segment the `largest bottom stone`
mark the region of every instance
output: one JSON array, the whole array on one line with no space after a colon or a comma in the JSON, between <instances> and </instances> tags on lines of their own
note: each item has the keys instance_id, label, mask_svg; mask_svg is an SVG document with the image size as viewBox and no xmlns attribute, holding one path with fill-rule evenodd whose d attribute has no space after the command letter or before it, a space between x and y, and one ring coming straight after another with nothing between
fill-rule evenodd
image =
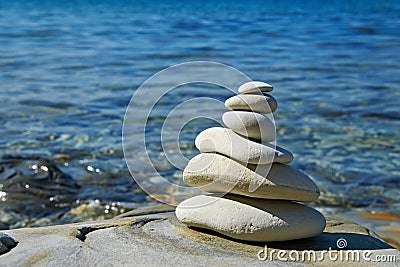
<instances>
[{"instance_id":1,"label":"largest bottom stone","mask_svg":"<svg viewBox=\"0 0 400 267\"><path fill-rule=\"evenodd\" d=\"M202 195L190 198L184 201L177 206L176 211L177 218L184 223L191 226L212 230L221 234L240 240L265 242L274 241L281 241L304 238L320 235L325 227L325 219L323 215L316 210L298 203L281 200L271 200L250 198L233 195L227 195L222 198Z\"/></svg>"}]
</instances>

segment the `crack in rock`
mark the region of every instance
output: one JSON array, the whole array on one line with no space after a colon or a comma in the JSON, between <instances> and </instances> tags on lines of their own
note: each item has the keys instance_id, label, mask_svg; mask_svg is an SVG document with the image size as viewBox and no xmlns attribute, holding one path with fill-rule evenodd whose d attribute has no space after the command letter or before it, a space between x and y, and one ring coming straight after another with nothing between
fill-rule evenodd
<instances>
[{"instance_id":1,"label":"crack in rock","mask_svg":"<svg viewBox=\"0 0 400 267\"><path fill-rule=\"evenodd\" d=\"M13 248L17 246L18 242L9 236L3 233L0 233L0 255L4 254L8 252Z\"/></svg>"},{"instance_id":2,"label":"crack in rock","mask_svg":"<svg viewBox=\"0 0 400 267\"><path fill-rule=\"evenodd\" d=\"M165 218L146 218L138 221L136 221L131 224L131 228L134 229L138 229L153 221L162 221L167 219Z\"/></svg>"},{"instance_id":3,"label":"crack in rock","mask_svg":"<svg viewBox=\"0 0 400 267\"><path fill-rule=\"evenodd\" d=\"M124 218L128 217L137 216L148 215L165 213L174 212L175 210L175 208L168 208L170 209L160 210L156 210L158 209L153 210L149 209L137 210L133 210L119 215L113 218Z\"/></svg>"},{"instance_id":4,"label":"crack in rock","mask_svg":"<svg viewBox=\"0 0 400 267\"><path fill-rule=\"evenodd\" d=\"M107 226L97 227L93 227L87 226L89 227L83 227L79 229L76 229L80 232L76 234L75 237L79 239L80 241L85 242L86 239L88 234L95 231L108 228L115 227L115 225L111 225ZM154 221L166 220L166 218L147 218L137 221L134 222L130 225L132 229L138 229L142 227L148 223Z\"/></svg>"},{"instance_id":5,"label":"crack in rock","mask_svg":"<svg viewBox=\"0 0 400 267\"><path fill-rule=\"evenodd\" d=\"M80 240L80 241L85 242L86 238L87 238L87 234L88 234L97 230L104 229L108 227L84 227L80 229L78 229L79 233L74 236Z\"/></svg>"}]
</instances>

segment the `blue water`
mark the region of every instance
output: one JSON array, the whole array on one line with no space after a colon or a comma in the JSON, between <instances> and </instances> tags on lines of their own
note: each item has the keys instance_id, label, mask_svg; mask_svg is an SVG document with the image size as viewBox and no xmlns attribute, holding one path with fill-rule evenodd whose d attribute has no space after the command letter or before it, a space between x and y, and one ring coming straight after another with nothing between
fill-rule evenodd
<instances>
[{"instance_id":1,"label":"blue water","mask_svg":"<svg viewBox=\"0 0 400 267\"><path fill-rule=\"evenodd\" d=\"M273 94L280 106L274 115L278 134L278 144L293 152L295 159L292 165L308 173L321 189L322 195L316 205L322 207L361 207L367 210L380 210L399 211L400 153L399 114L400 83L400 1L257 1L249 4L243 1L232 3L228 1L191 3L148 1L27 1L0 1L0 154L27 157L36 156L50 160L80 185L66 211L83 203L102 203L119 206L140 205L151 201L134 183L124 162L121 141L122 124L125 110L133 93L147 78L166 67L187 61L204 60L220 62L236 68L255 80L263 80L275 86ZM0 220L13 226L35 225L35 221L46 216L51 219L38 224L59 222L50 213L45 214L17 212L13 211ZM180 172L166 163L158 143L148 148L170 180L179 180ZM188 132L180 135L187 155L197 154L193 142L197 128L188 128ZM0 209L23 203L35 206L35 201L27 203L22 197L12 201L3 194ZM201 94L223 100L231 95L227 92L215 93L212 89ZM62 218L62 222L80 220L72 216ZM166 106L172 109L175 104L172 99ZM198 122L204 129L208 122ZM33 163L27 162L28 173Z\"/></svg>"}]
</instances>

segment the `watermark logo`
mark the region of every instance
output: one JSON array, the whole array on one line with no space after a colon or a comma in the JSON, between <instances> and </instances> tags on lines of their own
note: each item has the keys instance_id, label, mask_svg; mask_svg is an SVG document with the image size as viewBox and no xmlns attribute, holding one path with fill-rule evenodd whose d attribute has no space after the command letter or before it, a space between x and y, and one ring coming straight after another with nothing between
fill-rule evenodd
<instances>
[{"instance_id":1,"label":"watermark logo","mask_svg":"<svg viewBox=\"0 0 400 267\"><path fill-rule=\"evenodd\" d=\"M326 250L283 250L268 248L266 244L264 248L258 251L257 256L258 260L263 261L273 261L277 260L280 261L303 262L327 262L325 261L339 262L397 262L398 260L396 255L379 254L375 254L370 250L344 250L343 248L347 247L347 240L344 238L339 238L336 243L337 247L341 250L335 250L330 247Z\"/></svg>"},{"instance_id":2,"label":"watermark logo","mask_svg":"<svg viewBox=\"0 0 400 267\"><path fill-rule=\"evenodd\" d=\"M182 145L180 137L185 135L184 129L195 121L206 120L215 126L223 127L221 119L223 113L227 111L224 105L226 98L238 94L237 89L239 85L252 81L248 76L236 69L220 63L204 61L196 61L175 65L162 70L155 74L143 83L134 93L127 108L123 124L123 133L122 140L125 159L129 170L136 183L149 195L158 201L175 206L182 200L201 194L203 187L194 188L185 185L180 175L193 155L189 157L182 152ZM262 169L257 167L256 171L263 177L267 177L271 164L264 164ZM218 171L221 177L230 170L228 165ZM206 169L212 164L212 158L210 162L202 163L201 168ZM249 192L254 191L260 184L250 184ZM229 192L236 184L232 183L222 195ZM211 189L217 180L206 184ZM188 145L194 145L195 135ZM274 123L272 113L268 118ZM275 150L275 142L270 144ZM233 142L229 139L228 143L232 146ZM273 162L273 153L269 162ZM241 179L238 175L237 182ZM208 144L215 146L219 144Z\"/></svg>"},{"instance_id":3,"label":"watermark logo","mask_svg":"<svg viewBox=\"0 0 400 267\"><path fill-rule=\"evenodd\" d=\"M347 246L347 240L343 238L339 238L336 243L337 247L338 248L340 249L348 247Z\"/></svg>"}]
</instances>

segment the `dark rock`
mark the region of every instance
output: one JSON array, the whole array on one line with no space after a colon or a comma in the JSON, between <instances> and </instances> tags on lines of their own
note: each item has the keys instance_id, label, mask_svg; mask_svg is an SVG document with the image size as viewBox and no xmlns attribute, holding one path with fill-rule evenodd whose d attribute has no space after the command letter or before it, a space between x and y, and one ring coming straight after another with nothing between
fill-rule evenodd
<instances>
[{"instance_id":1,"label":"dark rock","mask_svg":"<svg viewBox=\"0 0 400 267\"><path fill-rule=\"evenodd\" d=\"M13 248L17 246L18 242L13 239L9 236L3 233L0 233L0 255L4 254L8 252Z\"/></svg>"},{"instance_id":2,"label":"dark rock","mask_svg":"<svg viewBox=\"0 0 400 267\"><path fill-rule=\"evenodd\" d=\"M0 188L4 195L2 201L5 205L0 208L0 211L25 215L33 219L33 220L47 216L51 210L61 210L69 207L77 198L79 191L79 186L72 177L64 173L58 168L54 162L47 159L35 156L17 156L3 155L0 160ZM19 218L14 218L17 222ZM0 223L0 229L2 228Z\"/></svg>"}]
</instances>

